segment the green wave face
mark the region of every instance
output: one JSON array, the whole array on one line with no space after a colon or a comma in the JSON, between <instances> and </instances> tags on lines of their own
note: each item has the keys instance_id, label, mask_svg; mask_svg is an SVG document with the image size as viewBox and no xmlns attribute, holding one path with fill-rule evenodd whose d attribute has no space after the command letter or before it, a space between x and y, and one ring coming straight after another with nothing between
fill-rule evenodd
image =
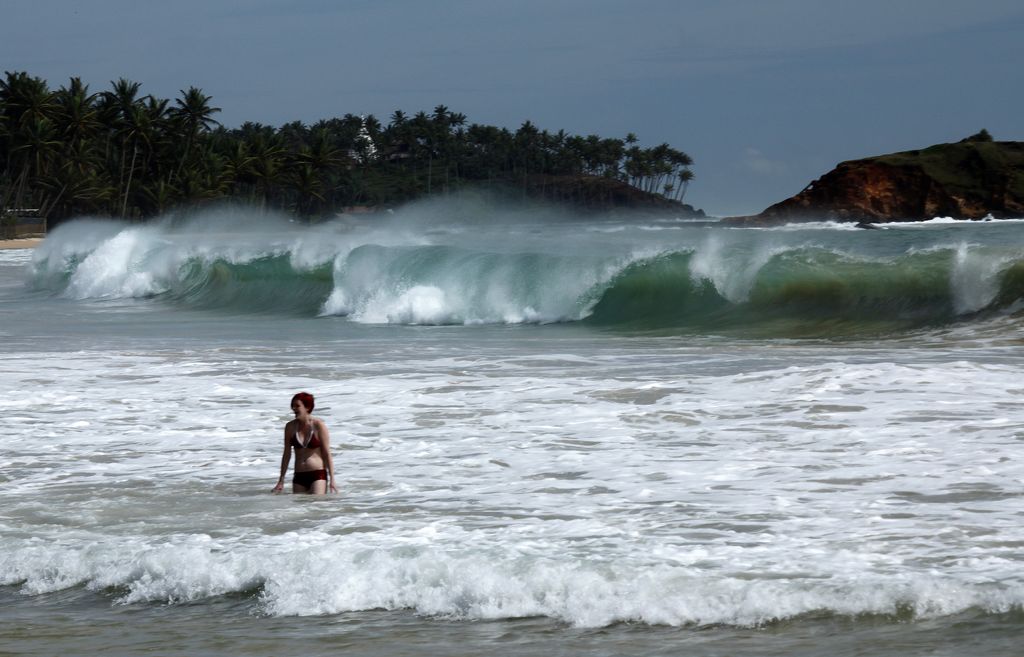
<instances>
[{"instance_id":1,"label":"green wave face","mask_svg":"<svg viewBox=\"0 0 1024 657\"><path fill-rule=\"evenodd\" d=\"M1024 296L1024 260L1014 262L1003 272L999 278L999 286L998 293L993 303L994 307L1001 308L1010 307L1020 303Z\"/></svg>"},{"instance_id":2,"label":"green wave face","mask_svg":"<svg viewBox=\"0 0 1024 657\"><path fill-rule=\"evenodd\" d=\"M31 268L29 284L32 288L79 300L98 299L154 298L189 307L248 313L281 314L314 316L332 288L330 263L297 268L289 251L279 248L224 248L209 250L168 240L153 228L132 228L110 235L102 233L91 243L80 230L71 234L74 239L46 244L38 250ZM86 237L96 237L97 232L85 232Z\"/></svg>"},{"instance_id":3,"label":"green wave face","mask_svg":"<svg viewBox=\"0 0 1024 657\"><path fill-rule=\"evenodd\" d=\"M607 330L674 335L721 334L756 337L822 337L879 335L1018 311L1024 299L1024 253L1012 248L958 244L870 256L844 249L784 243L770 248L759 242L718 246L713 241L655 255L559 252L556 246L503 252L446 244L385 245L358 241L345 245L337 241L298 240L292 233L274 240L189 239L151 227L94 228L88 225L50 239L38 249L32 268L32 285L73 299L154 298L186 307L238 313L344 317L353 322L373 324L514 324L576 322Z\"/></svg>"},{"instance_id":4,"label":"green wave face","mask_svg":"<svg viewBox=\"0 0 1024 657\"><path fill-rule=\"evenodd\" d=\"M1003 265L986 277L972 272L959 263L956 250L947 249L883 259L857 258L821 249L799 248L773 255L756 272L745 290L727 296L713 280L694 273L694 254L670 254L629 265L600 296L588 321L596 325L661 333L724 333L757 336L799 337L878 334L952 322L1009 308L1024 297L1024 260Z\"/></svg>"},{"instance_id":5,"label":"green wave face","mask_svg":"<svg viewBox=\"0 0 1024 657\"><path fill-rule=\"evenodd\" d=\"M244 263L234 263L222 258L213 259L191 258L182 265L166 296L180 303L203 309L227 309L239 312L278 314L315 315L332 288L331 265L323 265L307 270L296 270L288 255L267 255Z\"/></svg>"},{"instance_id":6,"label":"green wave face","mask_svg":"<svg viewBox=\"0 0 1024 657\"><path fill-rule=\"evenodd\" d=\"M690 271L692 253L671 253L631 264L621 271L600 293L587 321L592 324L642 330L660 328L713 326L735 306L717 291L713 282L706 279L695 280Z\"/></svg>"}]
</instances>

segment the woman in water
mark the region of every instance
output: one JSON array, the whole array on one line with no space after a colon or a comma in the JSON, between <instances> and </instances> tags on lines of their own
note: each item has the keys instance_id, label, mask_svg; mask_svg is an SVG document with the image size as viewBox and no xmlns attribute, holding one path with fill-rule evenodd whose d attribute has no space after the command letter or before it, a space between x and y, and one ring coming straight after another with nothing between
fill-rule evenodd
<instances>
[{"instance_id":1,"label":"woman in water","mask_svg":"<svg viewBox=\"0 0 1024 657\"><path fill-rule=\"evenodd\" d=\"M288 422L284 429L284 448L281 464L280 477L272 492L282 492L293 448L296 456L295 470L292 483L292 493L325 494L329 488L330 492L337 492L334 482L333 461L330 450L328 429L323 421L310 415L315 405L314 397L306 392L299 392L292 398L291 408L295 415L295 419Z\"/></svg>"}]
</instances>

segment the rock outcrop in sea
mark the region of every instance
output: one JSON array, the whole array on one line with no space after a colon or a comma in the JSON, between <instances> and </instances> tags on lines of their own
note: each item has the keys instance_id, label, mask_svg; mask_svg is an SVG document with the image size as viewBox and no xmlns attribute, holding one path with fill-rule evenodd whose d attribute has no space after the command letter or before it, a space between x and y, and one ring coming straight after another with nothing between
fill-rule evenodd
<instances>
[{"instance_id":1,"label":"rock outcrop in sea","mask_svg":"<svg viewBox=\"0 0 1024 657\"><path fill-rule=\"evenodd\" d=\"M935 145L927 148L843 162L793 197L771 206L758 215L728 218L730 222L766 225L795 222L828 220L865 223L927 220L937 217L968 219L1024 217L1024 142L995 142L985 130L959 142Z\"/></svg>"}]
</instances>

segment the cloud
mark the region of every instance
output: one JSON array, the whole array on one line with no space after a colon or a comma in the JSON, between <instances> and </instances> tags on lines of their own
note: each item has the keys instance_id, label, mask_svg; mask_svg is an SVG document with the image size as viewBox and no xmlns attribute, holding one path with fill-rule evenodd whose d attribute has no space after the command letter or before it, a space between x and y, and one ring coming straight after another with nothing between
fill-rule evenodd
<instances>
[{"instance_id":1,"label":"cloud","mask_svg":"<svg viewBox=\"0 0 1024 657\"><path fill-rule=\"evenodd\" d=\"M789 174L789 167L785 162L778 160L773 160L767 157L759 150L755 148L748 147L744 152L741 158L741 163L742 167L759 175L768 176L777 176Z\"/></svg>"}]
</instances>

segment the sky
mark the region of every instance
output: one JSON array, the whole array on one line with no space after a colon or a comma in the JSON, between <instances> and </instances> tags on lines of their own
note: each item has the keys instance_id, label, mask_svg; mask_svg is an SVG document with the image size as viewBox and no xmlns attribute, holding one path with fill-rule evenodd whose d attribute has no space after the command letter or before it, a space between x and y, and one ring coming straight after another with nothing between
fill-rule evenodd
<instances>
[{"instance_id":1,"label":"sky","mask_svg":"<svg viewBox=\"0 0 1024 657\"><path fill-rule=\"evenodd\" d=\"M223 111L216 117L229 128L249 120L277 126L297 119L307 123L348 113L375 115L384 122L398 108L409 114L443 105L475 122L515 129L528 119L542 129L617 138L634 132L645 147L666 142L693 157L695 178L685 200L713 215L751 214L792 195L842 161L958 140L985 128L998 140L1024 142L1024 4L1017 0L535 0L177 0L171 3L142 0L0 0L0 70L25 72L46 79L54 89L76 75L98 92L121 76L142 83L142 92L173 99L190 86L201 87Z\"/></svg>"}]
</instances>

